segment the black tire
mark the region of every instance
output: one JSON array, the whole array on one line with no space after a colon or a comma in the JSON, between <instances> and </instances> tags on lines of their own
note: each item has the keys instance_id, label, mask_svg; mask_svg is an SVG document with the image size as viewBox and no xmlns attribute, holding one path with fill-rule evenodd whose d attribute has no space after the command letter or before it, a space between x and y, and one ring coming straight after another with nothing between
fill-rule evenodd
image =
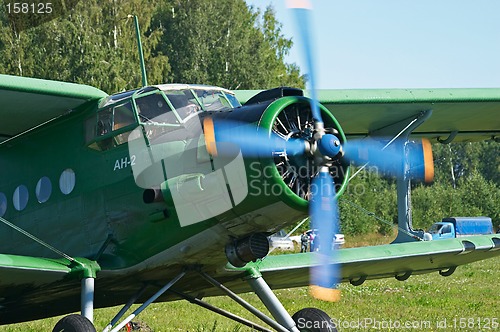
<instances>
[{"instance_id":1,"label":"black tire","mask_svg":"<svg viewBox=\"0 0 500 332\"><path fill-rule=\"evenodd\" d=\"M52 331L53 332L96 332L95 328L90 320L83 316L78 314L72 314L62 318L56 325Z\"/></svg>"},{"instance_id":2,"label":"black tire","mask_svg":"<svg viewBox=\"0 0 500 332\"><path fill-rule=\"evenodd\" d=\"M336 332L338 331L334 323L330 317L323 311L319 309L315 308L304 308L295 313L292 318L296 324L297 328L302 332Z\"/></svg>"}]
</instances>

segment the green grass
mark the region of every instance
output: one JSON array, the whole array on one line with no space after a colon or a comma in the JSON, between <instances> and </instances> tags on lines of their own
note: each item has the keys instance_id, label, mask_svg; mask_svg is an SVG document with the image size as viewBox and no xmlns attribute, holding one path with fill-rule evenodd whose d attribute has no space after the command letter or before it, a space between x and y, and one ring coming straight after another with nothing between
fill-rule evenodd
<instances>
[{"instance_id":1,"label":"green grass","mask_svg":"<svg viewBox=\"0 0 500 332\"><path fill-rule=\"evenodd\" d=\"M315 300L308 296L307 288L298 288L275 291L277 295L291 314L305 307L317 307L327 312L330 316L340 320L341 326L349 325L356 328L343 328L342 331L367 331L377 327L385 331L393 331L399 329L389 328L389 323L393 326L407 322L413 326L412 330L439 331L480 331L482 326L491 322L493 318L500 321L500 298L498 294L498 272L500 268L500 257L459 267L451 277L442 277L437 273L411 277L403 282L392 279L366 281L363 285L356 287L346 284L341 284L342 300L337 303L326 303ZM141 331L250 331L250 329L239 325L231 321L185 301L153 304L134 320L142 323L150 328ZM0 331L50 331L59 318L51 318L38 321L0 327ZM224 297L205 299L210 303L264 325L232 301ZM95 310L95 322L99 332L120 308L119 307ZM380 237L371 235L358 241L351 240L351 245L384 242ZM243 298L267 313L254 294L242 294ZM500 331L500 326L495 329L482 328L483 331ZM443 324L446 320L447 328L438 328L437 323ZM375 323L369 324L370 320Z\"/></svg>"}]
</instances>

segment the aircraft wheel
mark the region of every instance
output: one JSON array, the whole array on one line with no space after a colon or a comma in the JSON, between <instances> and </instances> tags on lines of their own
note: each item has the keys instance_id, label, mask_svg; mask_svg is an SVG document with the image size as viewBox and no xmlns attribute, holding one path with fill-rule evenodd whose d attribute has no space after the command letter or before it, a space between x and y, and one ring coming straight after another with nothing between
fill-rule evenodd
<instances>
[{"instance_id":1,"label":"aircraft wheel","mask_svg":"<svg viewBox=\"0 0 500 332\"><path fill-rule=\"evenodd\" d=\"M334 323L330 317L323 311L319 309L315 308L304 308L295 313L292 318L296 324L297 328L302 332L336 332L338 331Z\"/></svg>"},{"instance_id":2,"label":"aircraft wheel","mask_svg":"<svg viewBox=\"0 0 500 332\"><path fill-rule=\"evenodd\" d=\"M83 316L78 314L72 314L62 318L62 319L58 321L52 332L96 332L95 328L90 320Z\"/></svg>"}]
</instances>

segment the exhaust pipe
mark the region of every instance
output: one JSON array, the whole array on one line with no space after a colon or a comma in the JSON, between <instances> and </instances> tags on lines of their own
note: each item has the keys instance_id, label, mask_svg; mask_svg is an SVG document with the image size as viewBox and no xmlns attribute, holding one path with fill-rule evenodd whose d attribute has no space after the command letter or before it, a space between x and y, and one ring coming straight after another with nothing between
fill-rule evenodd
<instances>
[{"instance_id":1,"label":"exhaust pipe","mask_svg":"<svg viewBox=\"0 0 500 332\"><path fill-rule=\"evenodd\" d=\"M144 203L149 204L153 203L164 202L164 200L163 195L161 189L157 188L152 188L144 190L143 195L143 199Z\"/></svg>"}]
</instances>

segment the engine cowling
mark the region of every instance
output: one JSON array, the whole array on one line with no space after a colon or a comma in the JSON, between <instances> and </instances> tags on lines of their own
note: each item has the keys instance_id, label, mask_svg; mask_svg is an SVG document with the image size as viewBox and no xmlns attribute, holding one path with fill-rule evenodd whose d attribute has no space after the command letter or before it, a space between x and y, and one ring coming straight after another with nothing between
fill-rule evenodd
<instances>
[{"instance_id":1,"label":"engine cowling","mask_svg":"<svg viewBox=\"0 0 500 332\"><path fill-rule=\"evenodd\" d=\"M316 156L312 153L282 153L271 156L267 155L257 157L253 156L246 156L242 149L247 174L249 193L244 203L254 206L257 201L265 200L269 202L279 200L296 209L307 211L312 179L318 170ZM264 97L258 98L254 97L246 105L229 112L209 115L214 122L223 121L239 124L252 124L259 134L269 135L277 135L285 140L292 139L300 139L315 145L314 135L316 134L310 107L310 99L296 94L296 90L293 90L294 94L268 100L262 100L271 95L268 91L264 92ZM336 185L337 197L342 194L347 184L350 171L349 164L340 157L329 162L329 169ZM343 145L346 139L341 127L333 115L324 107L320 105L326 132L335 133ZM207 147L221 142L209 142L216 139L209 125L204 125L205 136L209 138L207 142ZM237 128L234 129L234 135L238 134ZM214 151L209 149L213 155Z\"/></svg>"}]
</instances>

